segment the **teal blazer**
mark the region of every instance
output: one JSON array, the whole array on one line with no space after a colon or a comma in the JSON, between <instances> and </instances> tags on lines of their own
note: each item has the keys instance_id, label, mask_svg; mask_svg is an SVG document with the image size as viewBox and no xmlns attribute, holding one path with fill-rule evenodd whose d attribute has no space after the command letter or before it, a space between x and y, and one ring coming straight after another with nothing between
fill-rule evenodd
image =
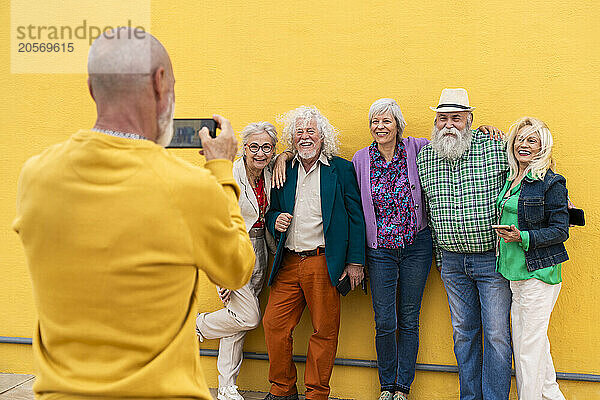
<instances>
[{"instance_id":1,"label":"teal blazer","mask_svg":"<svg viewBox=\"0 0 600 400\"><path fill-rule=\"evenodd\" d=\"M330 166L321 164L320 178L321 212L322 210L326 261L331 284L335 286L344 270L347 263L365 264L365 246L366 240L365 225L360 196L355 171L351 162L339 157L334 157L329 160ZM271 192L271 202L269 210L266 215L266 224L268 229L278 241L277 249L268 283L272 284L281 266L287 232L282 233L275 230L275 221L280 214L284 212L294 215L294 211L299 162L292 166L292 161L288 161L286 168L287 180L281 189L273 188Z\"/></svg>"}]
</instances>

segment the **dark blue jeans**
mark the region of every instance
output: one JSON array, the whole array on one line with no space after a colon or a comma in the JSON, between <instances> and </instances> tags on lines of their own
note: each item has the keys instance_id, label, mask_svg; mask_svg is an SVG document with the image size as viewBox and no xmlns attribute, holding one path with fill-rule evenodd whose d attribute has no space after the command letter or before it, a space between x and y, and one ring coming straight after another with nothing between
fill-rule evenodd
<instances>
[{"instance_id":1,"label":"dark blue jeans","mask_svg":"<svg viewBox=\"0 0 600 400\"><path fill-rule=\"evenodd\" d=\"M450 307L453 330L454 350L459 370L460 400L508 400L511 380L512 351L509 324L509 315L511 303L511 293L509 283L500 273L496 272L496 259L494 251L468 254L443 251L441 276L445 286Z\"/></svg>"},{"instance_id":2,"label":"dark blue jeans","mask_svg":"<svg viewBox=\"0 0 600 400\"><path fill-rule=\"evenodd\" d=\"M426 227L416 235L414 243L402 249L367 248L367 258L376 327L376 340L377 361L381 391L401 391L408 394L415 375L415 370L419 339L419 317L424 288L432 264L432 239L430 229Z\"/></svg>"}]
</instances>

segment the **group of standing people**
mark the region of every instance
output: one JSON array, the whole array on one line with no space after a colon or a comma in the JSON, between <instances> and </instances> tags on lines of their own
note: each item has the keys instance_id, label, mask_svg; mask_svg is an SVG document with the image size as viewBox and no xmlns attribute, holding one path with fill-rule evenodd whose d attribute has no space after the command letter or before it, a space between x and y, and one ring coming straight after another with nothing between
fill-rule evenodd
<instances>
[{"instance_id":1,"label":"group of standing people","mask_svg":"<svg viewBox=\"0 0 600 400\"><path fill-rule=\"evenodd\" d=\"M351 162L339 157L337 130L316 108L302 106L285 114L282 137L289 148L272 166L277 142L276 128L268 122L249 124L242 133L242 157L233 163L238 148L233 129L227 118L213 115L222 134L212 139L204 127L199 133L207 163L202 167L191 165L164 149L173 136L174 70L164 46L150 34L119 26L101 35L91 46L88 59L88 88L98 110L94 128L81 130L24 163L18 183L16 215L12 225L24 244L37 311L32 350L36 368L35 394L39 399L158 398L210 399L192 327L200 338L220 338L218 400L243 400L235 384L241 366L244 334L261 323L258 296L267 273L267 248L275 249L274 261L268 280L271 288L263 322L270 365L271 390L264 400L298 400L292 333L307 305L314 330L309 342L305 373L306 399L326 400L337 348L340 319L340 296L336 286L358 286L369 271L374 312L381 400L406 400L415 375L420 307L433 253L448 295L462 400L507 400L510 386L511 358L510 313L519 399L564 399L557 385L547 335L549 317L560 290L561 265L568 257L563 244L568 235L567 193L565 179L552 170L552 136L544 122L525 117L512 126L507 145L480 130L472 130L473 111L465 89L444 89L437 107L431 141L402 136L406 123L396 101L382 98L371 105L368 123L373 144L357 152ZM226 307L213 313L196 313L200 270L214 283Z\"/></svg>"},{"instance_id":2,"label":"group of standing people","mask_svg":"<svg viewBox=\"0 0 600 400\"><path fill-rule=\"evenodd\" d=\"M277 138L275 127L267 122L249 124L242 133L242 156L234 165L235 177L242 190L240 205L247 227L256 250L257 259L251 282L239 291L218 290L226 308L198 315L197 332L201 339L222 337L218 359L220 400L243 400L234 383L241 367L243 334L259 324L260 310L257 297L266 273L266 240L276 240L274 264L268 281L271 289L263 320L270 363L269 377L272 387L265 400L297 400L296 371L292 358L292 333L307 305L314 329L309 342L305 375L306 399L327 399L340 325L340 296L335 287L347 274L353 290L368 272L375 318L375 342L381 392L379 400L406 400L414 379L419 340L419 319L422 297L434 254L447 293L451 314L455 354L459 369L461 399L508 399L513 349L519 399L564 399L557 385L547 337L549 318L560 289L560 269L567 256L563 243L568 237L567 193L565 179L552 171L552 136L544 122L526 116L512 125L506 144L497 128L485 125L472 130L473 112L465 89L444 89L437 107L430 139L403 136L406 122L396 101L385 97L374 102L368 113L372 144L356 152L351 163L337 156L337 131L317 108L302 106L285 114L283 136L288 150L275 157ZM239 344L235 348L223 347L233 341Z\"/></svg>"}]
</instances>

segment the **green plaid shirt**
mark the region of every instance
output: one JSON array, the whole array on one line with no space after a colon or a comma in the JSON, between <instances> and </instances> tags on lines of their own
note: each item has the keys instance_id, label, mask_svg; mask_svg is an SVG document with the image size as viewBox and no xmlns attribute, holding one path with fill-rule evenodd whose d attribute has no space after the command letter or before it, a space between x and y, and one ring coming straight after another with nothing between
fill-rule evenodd
<instances>
[{"instance_id":1,"label":"green plaid shirt","mask_svg":"<svg viewBox=\"0 0 600 400\"><path fill-rule=\"evenodd\" d=\"M441 159L429 144L422 148L417 159L418 172L428 213L429 222L433 235L437 266L441 268L441 248L452 252L467 253L485 252L494 248L496 237L491 225L497 223L497 213L495 205L495 199L505 183L508 165L504 142L493 140L479 131L473 130L471 146L459 159L452 161Z\"/></svg>"}]
</instances>

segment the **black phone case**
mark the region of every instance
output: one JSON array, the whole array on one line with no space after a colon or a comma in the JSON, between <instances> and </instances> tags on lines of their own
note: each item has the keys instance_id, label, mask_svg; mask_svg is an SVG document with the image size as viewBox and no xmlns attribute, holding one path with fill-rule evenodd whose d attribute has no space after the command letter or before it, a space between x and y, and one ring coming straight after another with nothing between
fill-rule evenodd
<instances>
[{"instance_id":1,"label":"black phone case","mask_svg":"<svg viewBox=\"0 0 600 400\"><path fill-rule=\"evenodd\" d=\"M349 275L347 275L335 286L338 291L342 296L346 296L350 291L351 287Z\"/></svg>"},{"instance_id":2,"label":"black phone case","mask_svg":"<svg viewBox=\"0 0 600 400\"><path fill-rule=\"evenodd\" d=\"M582 209L572 208L568 210L569 214L569 223L570 225L583 226L585 225L585 217L584 212Z\"/></svg>"}]
</instances>

